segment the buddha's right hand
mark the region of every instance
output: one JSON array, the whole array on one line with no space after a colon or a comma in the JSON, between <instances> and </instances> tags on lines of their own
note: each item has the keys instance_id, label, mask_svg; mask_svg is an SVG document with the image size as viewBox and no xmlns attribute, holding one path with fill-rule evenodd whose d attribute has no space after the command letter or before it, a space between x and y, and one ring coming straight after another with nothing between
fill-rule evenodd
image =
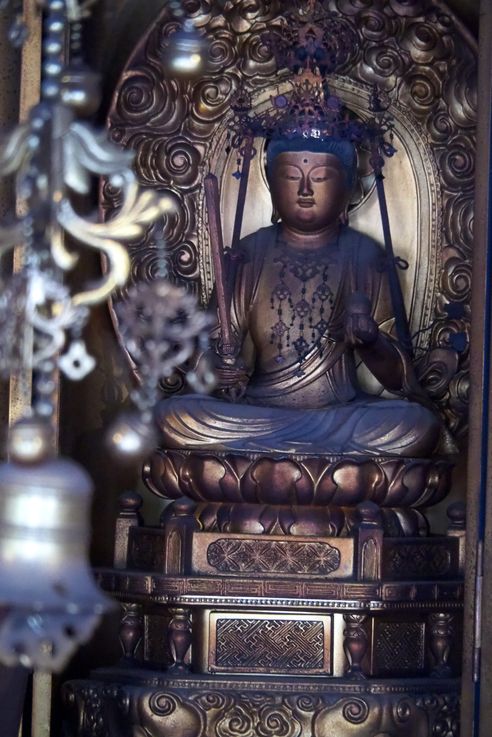
<instances>
[{"instance_id":1,"label":"buddha's right hand","mask_svg":"<svg viewBox=\"0 0 492 737\"><path fill-rule=\"evenodd\" d=\"M236 362L232 364L221 363L215 368L215 372L217 380L217 389L227 398L236 401L243 396L249 381L249 374L247 373L245 365L241 362Z\"/></svg>"}]
</instances>

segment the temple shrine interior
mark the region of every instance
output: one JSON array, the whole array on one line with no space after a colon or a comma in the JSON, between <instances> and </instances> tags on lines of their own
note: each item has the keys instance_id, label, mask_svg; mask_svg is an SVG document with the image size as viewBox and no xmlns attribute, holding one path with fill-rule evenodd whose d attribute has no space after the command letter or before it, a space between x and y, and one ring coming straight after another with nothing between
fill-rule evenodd
<instances>
[{"instance_id":1,"label":"temple shrine interior","mask_svg":"<svg viewBox=\"0 0 492 737\"><path fill-rule=\"evenodd\" d=\"M492 670L492 491L492 367L492 2L484 0L0 0L0 564L0 737L490 737Z\"/></svg>"}]
</instances>

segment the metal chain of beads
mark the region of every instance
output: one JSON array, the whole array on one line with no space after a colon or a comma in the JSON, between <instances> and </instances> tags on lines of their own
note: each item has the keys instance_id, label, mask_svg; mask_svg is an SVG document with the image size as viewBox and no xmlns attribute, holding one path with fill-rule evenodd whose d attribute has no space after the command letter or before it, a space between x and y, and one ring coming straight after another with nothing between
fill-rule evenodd
<instances>
[{"instance_id":1,"label":"metal chain of beads","mask_svg":"<svg viewBox=\"0 0 492 737\"><path fill-rule=\"evenodd\" d=\"M184 17L185 13L180 1L181 0L170 0L168 6L173 15L176 19Z\"/></svg>"},{"instance_id":2,"label":"metal chain of beads","mask_svg":"<svg viewBox=\"0 0 492 737\"><path fill-rule=\"evenodd\" d=\"M45 40L43 46L41 97L43 101L58 101L61 89L61 79L64 67L64 61L63 54L67 20L65 0L47 0L47 15L45 23Z\"/></svg>"},{"instance_id":3,"label":"metal chain of beads","mask_svg":"<svg viewBox=\"0 0 492 737\"><path fill-rule=\"evenodd\" d=\"M82 30L83 28L81 20L78 20L71 23L70 28L70 55L69 55L71 63L75 65L79 65L83 62L82 43L83 37Z\"/></svg>"}]
</instances>

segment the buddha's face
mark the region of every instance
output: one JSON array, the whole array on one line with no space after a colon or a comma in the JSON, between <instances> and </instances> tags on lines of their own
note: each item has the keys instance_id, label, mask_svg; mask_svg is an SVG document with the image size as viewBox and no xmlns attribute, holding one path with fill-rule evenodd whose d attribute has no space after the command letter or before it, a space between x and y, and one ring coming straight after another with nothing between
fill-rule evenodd
<instances>
[{"instance_id":1,"label":"buddha's face","mask_svg":"<svg viewBox=\"0 0 492 737\"><path fill-rule=\"evenodd\" d=\"M284 224L298 231L309 232L317 232L336 222L346 206L349 194L345 169L337 157L331 154L302 151L300 152L283 152L274 159L269 177L273 202Z\"/></svg>"}]
</instances>

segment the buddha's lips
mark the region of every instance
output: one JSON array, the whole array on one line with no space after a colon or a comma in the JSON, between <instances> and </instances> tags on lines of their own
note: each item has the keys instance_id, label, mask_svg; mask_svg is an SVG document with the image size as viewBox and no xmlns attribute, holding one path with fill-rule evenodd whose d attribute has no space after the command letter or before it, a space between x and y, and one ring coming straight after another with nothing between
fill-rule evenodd
<instances>
[{"instance_id":1,"label":"buddha's lips","mask_svg":"<svg viewBox=\"0 0 492 737\"><path fill-rule=\"evenodd\" d=\"M306 208L314 206L315 202L313 199L297 199L297 204L302 207L306 207Z\"/></svg>"}]
</instances>

